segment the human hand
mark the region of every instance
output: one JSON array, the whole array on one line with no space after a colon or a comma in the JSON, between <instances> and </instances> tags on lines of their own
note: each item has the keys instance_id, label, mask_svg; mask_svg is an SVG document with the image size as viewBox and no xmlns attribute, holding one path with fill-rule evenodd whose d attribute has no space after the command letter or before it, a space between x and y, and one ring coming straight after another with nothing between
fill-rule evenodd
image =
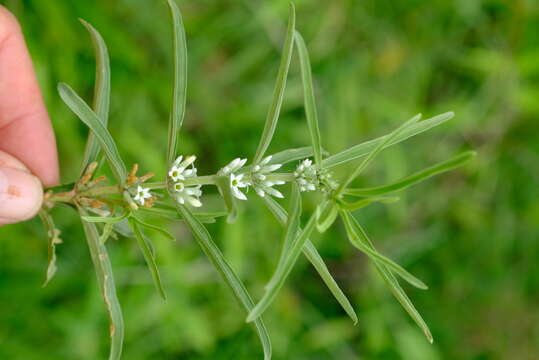
<instances>
[{"instance_id":1,"label":"human hand","mask_svg":"<svg viewBox=\"0 0 539 360\"><path fill-rule=\"evenodd\" d=\"M56 184L58 180L58 165L54 133L40 91L20 27L15 17L5 8L0 5L0 225L26 220L34 216L41 206L43 195L43 185L48 186Z\"/></svg>"}]
</instances>

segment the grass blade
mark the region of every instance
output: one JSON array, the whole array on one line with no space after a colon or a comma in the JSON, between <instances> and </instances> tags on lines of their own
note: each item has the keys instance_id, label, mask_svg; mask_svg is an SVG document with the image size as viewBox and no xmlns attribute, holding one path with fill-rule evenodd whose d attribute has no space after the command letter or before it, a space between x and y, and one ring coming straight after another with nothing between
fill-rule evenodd
<instances>
[{"instance_id":1,"label":"grass blade","mask_svg":"<svg viewBox=\"0 0 539 360\"><path fill-rule=\"evenodd\" d=\"M58 90L61 97L67 105L90 129L94 133L97 140L101 146L106 156L112 170L117 180L121 183L123 183L127 175L126 167L121 158L116 145L112 137L100 119L80 97L75 92L75 91L66 84L60 83L58 86Z\"/></svg>"},{"instance_id":2,"label":"grass blade","mask_svg":"<svg viewBox=\"0 0 539 360\"><path fill-rule=\"evenodd\" d=\"M343 191L344 194L354 196L376 196L402 190L438 174L449 171L462 165L473 158L478 154L474 151L468 151L458 155L408 176L392 184L374 187L357 189L347 189Z\"/></svg>"},{"instance_id":3,"label":"grass blade","mask_svg":"<svg viewBox=\"0 0 539 360\"><path fill-rule=\"evenodd\" d=\"M152 277L155 286L163 300L166 300L166 295L162 283L161 278L156 261L155 255L149 243L149 241L139 227L139 224L135 218L133 217L128 219L131 228L134 234L140 249L143 254L145 260Z\"/></svg>"},{"instance_id":4,"label":"grass blade","mask_svg":"<svg viewBox=\"0 0 539 360\"><path fill-rule=\"evenodd\" d=\"M56 227L53 220L52 216L45 210L39 210L39 216L47 232L48 238L48 264L45 279L42 287L46 286L54 276L57 270L56 259L56 245L63 243L60 237L59 238L60 232Z\"/></svg>"},{"instance_id":5,"label":"grass blade","mask_svg":"<svg viewBox=\"0 0 539 360\"><path fill-rule=\"evenodd\" d=\"M407 121L396 129L386 138L375 147L359 165L354 170L339 187L337 191L336 191L339 195L372 161L383 149L389 143L405 130L415 123L420 120L422 114L418 114Z\"/></svg>"},{"instance_id":6,"label":"grass blade","mask_svg":"<svg viewBox=\"0 0 539 360\"><path fill-rule=\"evenodd\" d=\"M368 154L382 142L384 142L389 135L385 135L380 137L354 146L341 152L328 157L323 160L323 168L330 168L359 158ZM411 126L385 145L384 148L389 147L428 130L444 123L454 116L454 112L448 112L423 120Z\"/></svg>"},{"instance_id":7,"label":"grass blade","mask_svg":"<svg viewBox=\"0 0 539 360\"><path fill-rule=\"evenodd\" d=\"M92 41L96 57L96 68L94 94L93 104L92 108L105 127L107 127L110 103L110 62L107 47L102 37L94 27L84 20L80 19L82 24L90 34ZM81 174L91 162L96 161L99 154L100 147L92 131L89 131L81 169Z\"/></svg>"},{"instance_id":8,"label":"grass blade","mask_svg":"<svg viewBox=\"0 0 539 360\"><path fill-rule=\"evenodd\" d=\"M172 106L169 123L168 136L167 164L170 166L175 160L178 140L178 135L182 125L185 114L186 102L188 64L186 38L185 31L180 11L174 0L167 0L172 19L173 27L174 71L174 84Z\"/></svg>"},{"instance_id":9,"label":"grass blade","mask_svg":"<svg viewBox=\"0 0 539 360\"><path fill-rule=\"evenodd\" d=\"M396 202L401 198L397 197L372 197L353 202L346 202L341 200L339 204L341 208L350 211L354 211L365 207L375 202L386 203L391 203ZM346 193L346 189L344 192Z\"/></svg>"},{"instance_id":10,"label":"grass blade","mask_svg":"<svg viewBox=\"0 0 539 360\"><path fill-rule=\"evenodd\" d=\"M307 121L311 137L311 140L314 154L315 162L319 167L322 167L322 152L321 139L318 122L318 118L315 99L312 77L312 74L309 56L305 43L300 33L296 31L294 35L295 43L297 47L299 55L304 95L304 103Z\"/></svg>"},{"instance_id":11,"label":"grass blade","mask_svg":"<svg viewBox=\"0 0 539 360\"><path fill-rule=\"evenodd\" d=\"M292 56L294 42L293 37L295 29L295 6L290 2L289 18L283 50L280 64L273 94L272 102L269 109L261 138L253 160L253 164L258 164L262 159L271 142L273 136L278 122L281 107L283 101L287 78Z\"/></svg>"},{"instance_id":12,"label":"grass blade","mask_svg":"<svg viewBox=\"0 0 539 360\"><path fill-rule=\"evenodd\" d=\"M367 240L367 235L359 223L352 224L352 221L350 213L342 210L341 215L351 243L357 248L363 252L373 260L383 264L413 286L426 291L428 289L427 285L406 270L401 266L388 258L382 255L373 248L370 247Z\"/></svg>"},{"instance_id":13,"label":"grass blade","mask_svg":"<svg viewBox=\"0 0 539 360\"><path fill-rule=\"evenodd\" d=\"M271 286L266 291L262 298L255 307L249 314L246 321L250 322L260 317L273 301L284 284L286 279L290 273L302 250L307 240L315 228L316 220L316 214L313 214L310 218L305 227L294 240L290 246L287 255L280 268L277 268L277 270L270 281Z\"/></svg>"},{"instance_id":14,"label":"grass blade","mask_svg":"<svg viewBox=\"0 0 539 360\"><path fill-rule=\"evenodd\" d=\"M427 325L413 304L400 285L395 277L387 267L376 260L374 263L378 271L395 297L411 317L422 330L430 343L433 343L433 337ZM352 215L348 213L349 217L351 220L352 229L357 230L358 223ZM373 250L375 250L373 243L365 234L366 238L365 239L368 246Z\"/></svg>"},{"instance_id":15,"label":"grass blade","mask_svg":"<svg viewBox=\"0 0 539 360\"><path fill-rule=\"evenodd\" d=\"M97 227L94 223L83 222L82 223L91 255L92 261L94 265L99 286L110 317L110 329L111 345L110 349L109 360L119 360L121 356L124 336L124 323L120 305L117 297L115 284L110 261L106 247L101 243ZM79 212L82 217L88 215L84 209L78 208Z\"/></svg>"},{"instance_id":16,"label":"grass blade","mask_svg":"<svg viewBox=\"0 0 539 360\"><path fill-rule=\"evenodd\" d=\"M302 250L305 256L314 267L330 291L351 319L353 320L354 324L357 324L358 318L352 306L344 293L334 279L328 269L324 261L316 249L316 247L308 240L307 240ZM286 225L288 217L286 210L281 207L272 197L264 197L263 200L276 219L282 226Z\"/></svg>"},{"instance_id":17,"label":"grass blade","mask_svg":"<svg viewBox=\"0 0 539 360\"><path fill-rule=\"evenodd\" d=\"M236 298L249 313L253 308L254 304L249 294L243 284L223 256L221 252L212 239L208 231L194 216L189 209L182 205L178 204L178 211L185 220L188 226L201 248L212 263L223 279L233 292ZM257 319L254 324L256 330L261 342L263 348L265 360L270 360L272 352L270 338L262 319Z\"/></svg>"}]
</instances>

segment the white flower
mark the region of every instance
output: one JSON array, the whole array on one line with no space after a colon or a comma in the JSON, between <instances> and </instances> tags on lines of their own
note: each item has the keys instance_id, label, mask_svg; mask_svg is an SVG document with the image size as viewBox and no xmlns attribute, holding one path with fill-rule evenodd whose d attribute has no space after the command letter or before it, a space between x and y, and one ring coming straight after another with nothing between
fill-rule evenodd
<instances>
[{"instance_id":1,"label":"white flower","mask_svg":"<svg viewBox=\"0 0 539 360\"><path fill-rule=\"evenodd\" d=\"M186 186L184 181L189 178L197 177L197 170L194 165L194 161L196 160L196 156L192 155L185 158L181 155L175 160L170 169L168 175L174 182L173 187L175 197L177 202L183 205L183 204L188 203L195 207L203 206L199 198L202 196L201 185Z\"/></svg>"},{"instance_id":2,"label":"white flower","mask_svg":"<svg viewBox=\"0 0 539 360\"><path fill-rule=\"evenodd\" d=\"M221 169L219 170L218 175L229 175L236 172L237 171L244 166L247 161L247 159L236 158L228 164Z\"/></svg>"},{"instance_id":3,"label":"white flower","mask_svg":"<svg viewBox=\"0 0 539 360\"><path fill-rule=\"evenodd\" d=\"M317 170L310 159L305 159L299 164L294 173L294 175L301 191L304 192L309 191L313 191L317 189L319 182L317 174Z\"/></svg>"},{"instance_id":4,"label":"white flower","mask_svg":"<svg viewBox=\"0 0 539 360\"><path fill-rule=\"evenodd\" d=\"M282 164L272 164L268 165L272 158L271 154L270 156L267 157L261 160L261 162L253 167L253 171L252 175L255 179L263 181L266 179L266 175L272 172L277 170L282 167Z\"/></svg>"},{"instance_id":5,"label":"white flower","mask_svg":"<svg viewBox=\"0 0 539 360\"><path fill-rule=\"evenodd\" d=\"M146 188L143 188L143 187L139 185L137 188L136 193L136 197L135 195L134 200L139 202L142 205L144 205L146 200L152 197L152 194L150 193L150 189Z\"/></svg>"},{"instance_id":6,"label":"white flower","mask_svg":"<svg viewBox=\"0 0 539 360\"><path fill-rule=\"evenodd\" d=\"M255 191L259 196L264 197L266 193L267 194L271 195L278 198L284 198L283 194L279 191L273 188L274 185L281 185L285 184L285 181L264 181L260 183L257 183L255 187L254 185Z\"/></svg>"},{"instance_id":7,"label":"white flower","mask_svg":"<svg viewBox=\"0 0 539 360\"><path fill-rule=\"evenodd\" d=\"M189 177L192 177L196 176L197 170L193 164L196 159L196 156L187 156L184 161L183 156L179 156L174 162L169 171L168 174L171 179L176 182L177 181L184 180ZM191 168L188 169L186 168L191 165Z\"/></svg>"},{"instance_id":8,"label":"white flower","mask_svg":"<svg viewBox=\"0 0 539 360\"><path fill-rule=\"evenodd\" d=\"M201 185L193 186L187 186L182 182L176 182L173 186L175 193L176 200L182 205L186 203L186 202L195 207L201 207L202 205L200 198L202 196Z\"/></svg>"},{"instance_id":9,"label":"white flower","mask_svg":"<svg viewBox=\"0 0 539 360\"><path fill-rule=\"evenodd\" d=\"M263 197L267 194L280 198L284 198L283 194L277 190L272 187L275 185L281 185L285 183L284 181L271 181L267 180L267 175L278 169L283 165L279 164L268 164L271 160L273 156L268 156L260 161L258 164L254 165L251 175L252 180L255 191L259 196Z\"/></svg>"},{"instance_id":10,"label":"white flower","mask_svg":"<svg viewBox=\"0 0 539 360\"><path fill-rule=\"evenodd\" d=\"M247 200L247 199L246 195L239 190L239 188L245 188L249 186L249 183L243 181L244 174L234 175L236 174L231 173L230 176L230 185L232 192L234 196L235 197L241 200Z\"/></svg>"}]
</instances>

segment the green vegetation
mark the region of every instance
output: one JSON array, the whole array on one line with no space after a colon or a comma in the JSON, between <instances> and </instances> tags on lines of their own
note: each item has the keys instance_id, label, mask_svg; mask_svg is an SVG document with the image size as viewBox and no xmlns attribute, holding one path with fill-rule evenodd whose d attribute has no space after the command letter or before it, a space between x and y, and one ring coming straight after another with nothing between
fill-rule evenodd
<instances>
[{"instance_id":1,"label":"green vegetation","mask_svg":"<svg viewBox=\"0 0 539 360\"><path fill-rule=\"evenodd\" d=\"M255 299L264 299L264 286L278 267L265 292L274 301L264 315L272 339L274 358L426 358L526 358L534 353L535 233L538 216L533 200L536 146L532 119L537 116L533 38L535 9L529 4L511 7L490 1L475 4L380 2L367 5L349 1L330 3L298 2L296 26L305 37L310 57L299 34L294 37L301 60L292 59L278 127L266 125L264 134L275 134L272 142L257 143L268 107L280 108L281 75L273 89L279 66L288 2L271 2L261 6L238 1L221 3L181 3L189 51L187 103L180 142L183 154L197 153L200 173L209 174L233 158L256 151L256 159L283 149L313 144L316 164L329 168L357 156L359 167L334 167L338 179L350 174L351 189L337 188L347 197L334 206L316 196L306 195L302 212L313 215L295 239L293 228L299 226L301 209L293 192L285 202L291 217L276 203L266 203L277 219L271 217L260 199L241 205L233 226L220 219L208 227L222 254L201 225L218 215L193 216L184 206L178 209L195 235L195 240L180 222L167 228L179 241L173 242L156 232L151 246L142 232L134 231L142 252L138 252L130 238L107 239L108 256L103 255L103 243L113 228L106 223L101 239L93 222L84 222L95 268L105 273L112 267L125 321L124 359L164 358L215 359L263 357L260 348L210 264L200 254L197 241L217 264L223 256L237 275L223 274L229 279L239 276ZM23 25L57 133L65 181L77 178L87 132L61 102L55 90L58 80L69 82L85 100L93 97L94 57L85 29L74 20L82 16L100 31L110 50L112 78L109 128L118 146L109 146L105 156L114 162L111 175L122 181L128 174L117 152L128 165L137 161L142 169L166 175L168 117L174 68L167 9L158 2L140 1L112 4L103 0L90 3L7 1ZM53 230L48 252L55 248L57 272L46 288L40 289L47 261L45 235L37 221L0 229L1 276L0 281L0 357L29 359L58 358L104 358L108 352L107 319L78 220L68 209L58 209L53 212L62 245ZM447 120L451 114L418 122L416 117L398 129L403 119L418 111L431 115L452 109L458 116L436 129L379 153L384 147L424 130L418 126ZM398 193L400 201L394 205L394 192L461 163L471 156L470 151L421 171L427 166L453 156L457 149L478 149L480 156L472 164ZM313 229L328 230L311 238L344 292L323 275L325 264L314 265L336 300L299 255L302 250L313 265L318 261L308 238ZM431 328L436 342L430 346L386 289L384 281L428 335L428 330L410 302L411 298ZM408 298L388 268L422 289L428 283L430 291L418 292L404 284ZM398 127L391 135L331 157L362 139L374 138ZM104 293L115 298L113 279L105 275L99 285ZM367 206L354 196L371 196L378 202L351 215L349 211ZM344 240L347 232L351 242L374 261L372 267ZM163 283L168 299L164 303L151 285L153 279L160 290ZM285 158L304 159L306 149L279 155ZM107 114L108 103L96 101L93 106L97 114ZM84 152L87 164L97 155L93 145ZM118 324L122 321L112 300L108 309ZM283 244L291 255L284 258L280 240L284 231L279 224L287 226ZM62 85L62 92L77 104L77 95ZM141 230L146 224L130 217L134 229ZM95 94L108 92L107 86L101 86L97 83ZM97 130L96 139L106 143L108 138ZM173 159L170 143L177 143L169 138L168 165ZM345 315L355 316L360 319L356 327ZM175 217L171 209L162 208L160 213ZM173 110L181 120L182 104ZM219 206L218 194L207 200ZM92 113L79 102L80 112ZM306 104L308 132L302 104Z\"/></svg>"}]
</instances>

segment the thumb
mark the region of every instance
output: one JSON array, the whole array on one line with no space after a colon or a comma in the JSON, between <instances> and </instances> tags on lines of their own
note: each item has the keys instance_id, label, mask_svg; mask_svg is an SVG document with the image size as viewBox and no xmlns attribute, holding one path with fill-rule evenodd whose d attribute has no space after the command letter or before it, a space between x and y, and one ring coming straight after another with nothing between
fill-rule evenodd
<instances>
[{"instance_id":1,"label":"thumb","mask_svg":"<svg viewBox=\"0 0 539 360\"><path fill-rule=\"evenodd\" d=\"M30 173L30 171L21 162L5 152L0 151L0 225L8 224L26 220L32 218L39 210L41 206L43 197L43 190L42 185L39 179Z\"/></svg>"}]
</instances>

